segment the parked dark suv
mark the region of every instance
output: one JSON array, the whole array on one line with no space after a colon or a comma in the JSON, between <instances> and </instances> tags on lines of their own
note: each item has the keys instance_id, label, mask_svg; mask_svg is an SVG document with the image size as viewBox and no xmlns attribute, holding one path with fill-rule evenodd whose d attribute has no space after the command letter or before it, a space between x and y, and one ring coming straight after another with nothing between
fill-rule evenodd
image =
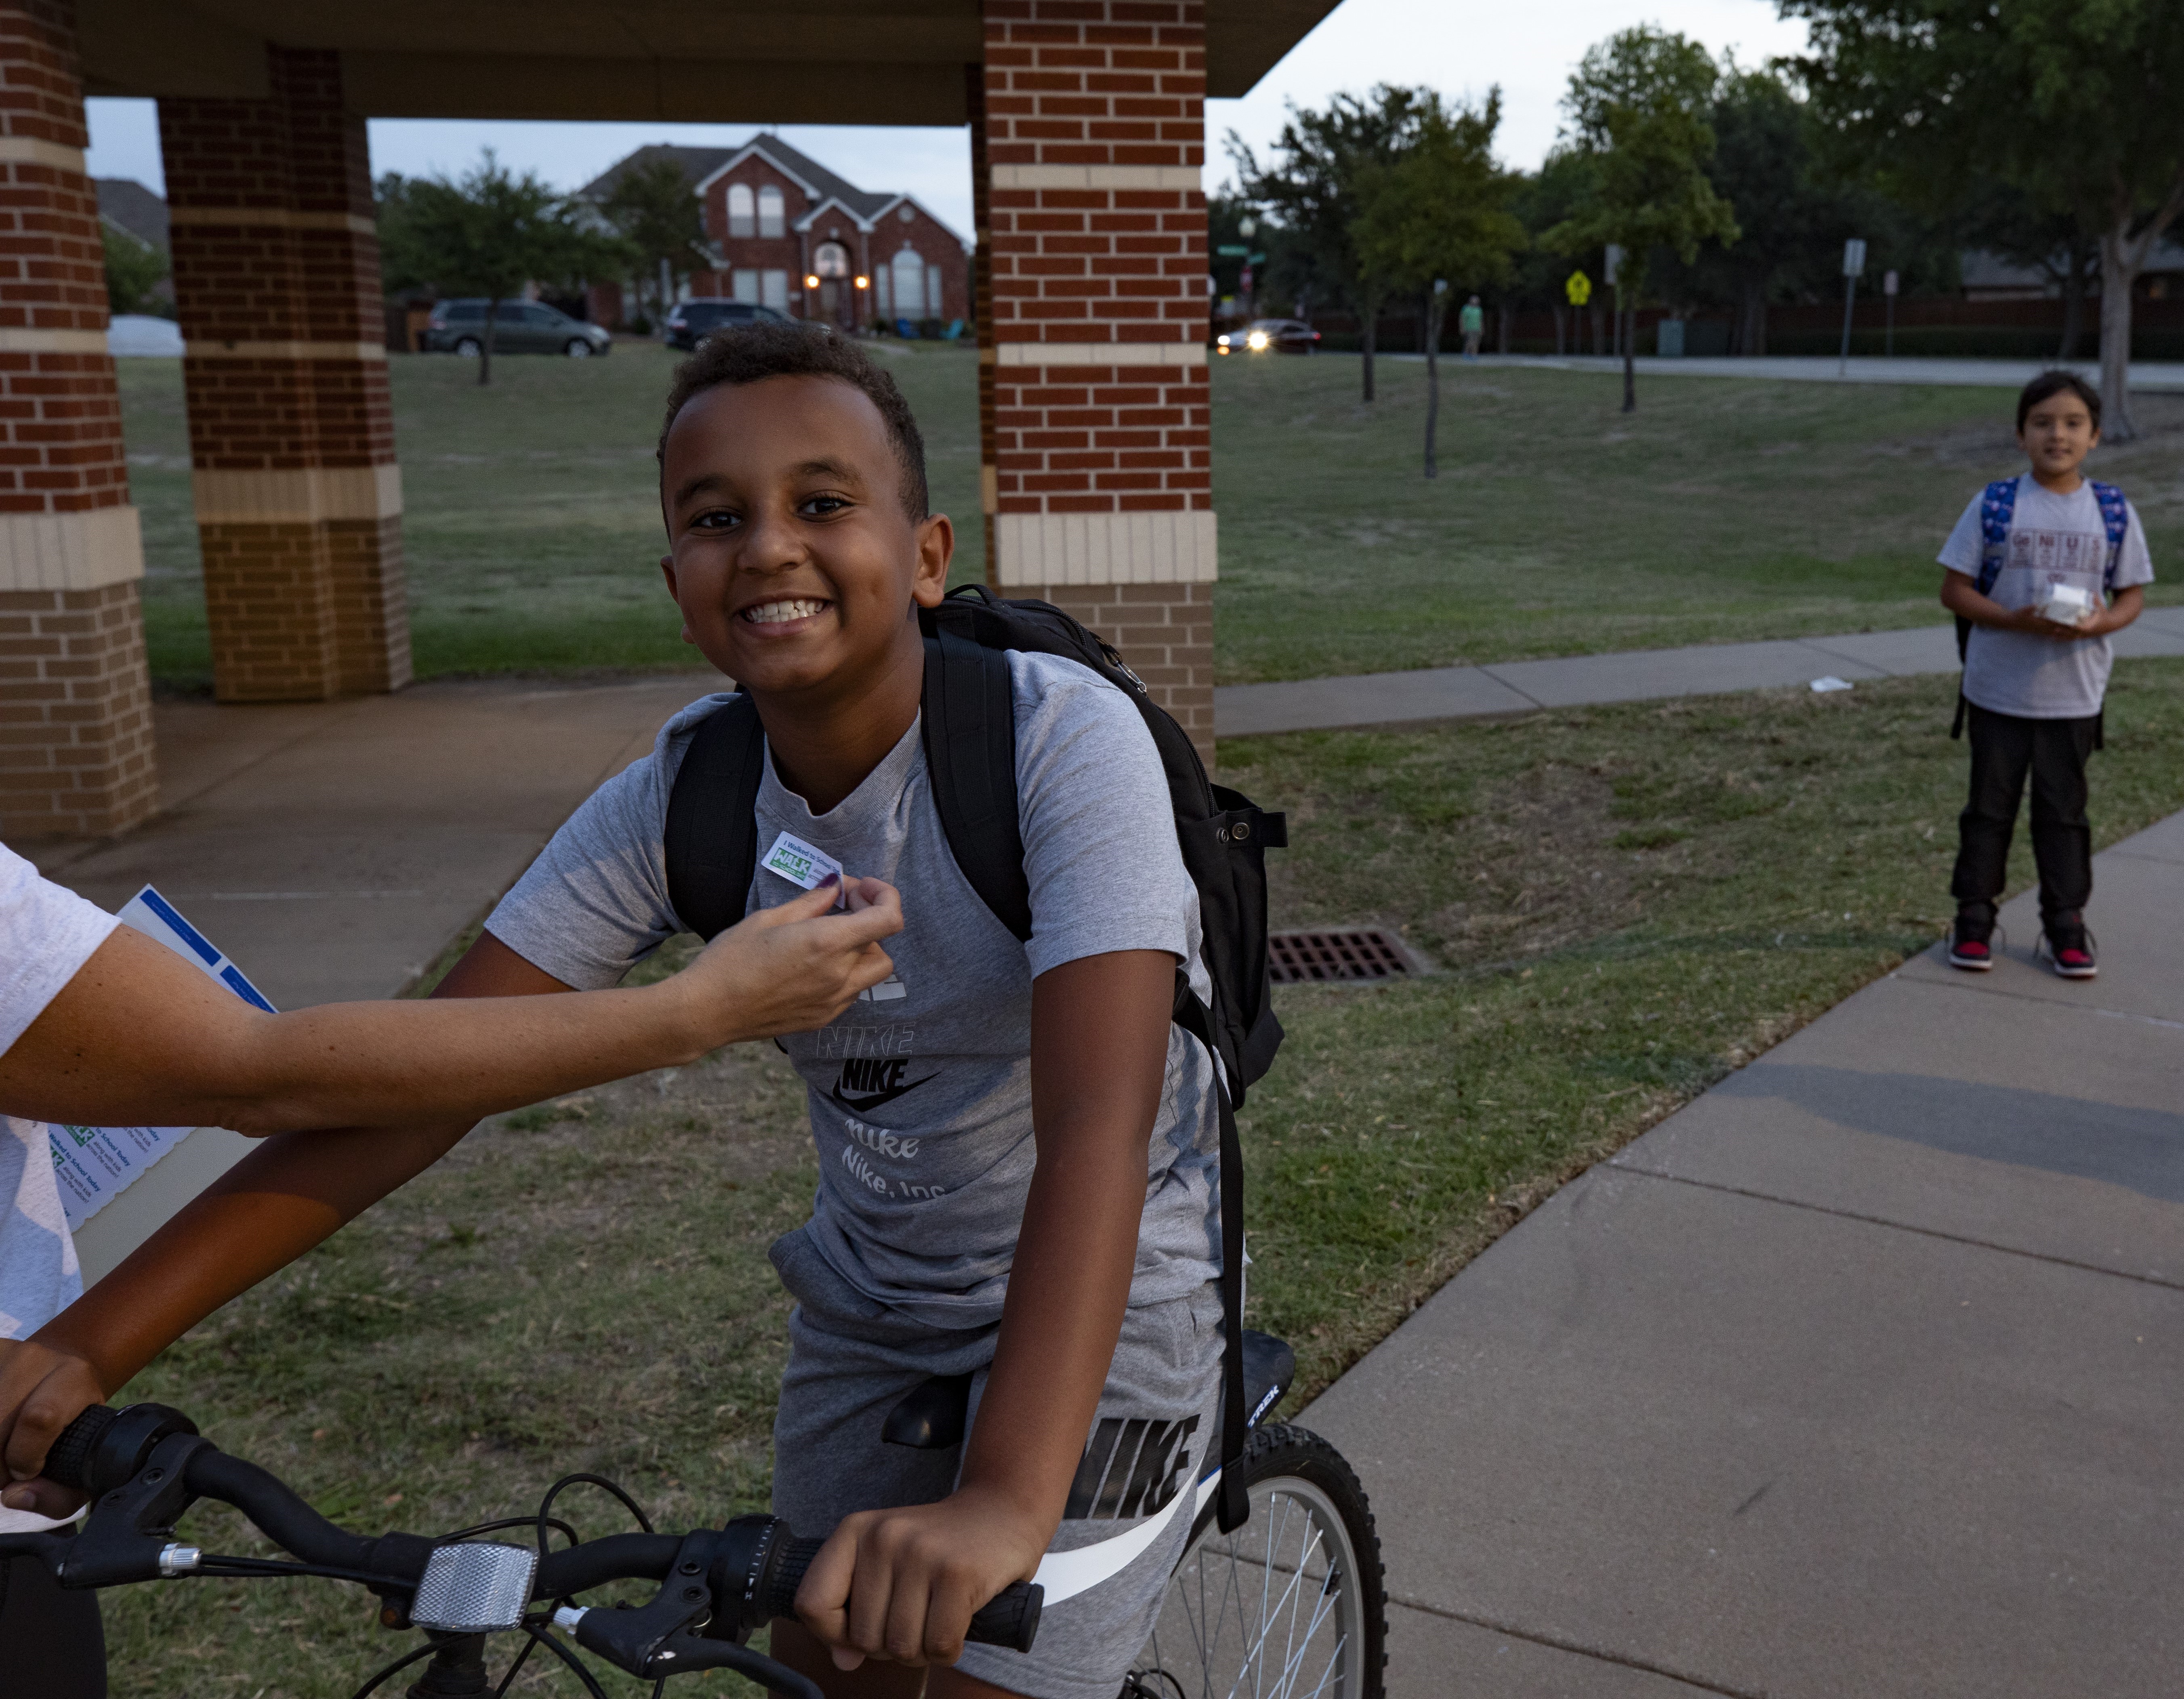
<instances>
[{"instance_id":1,"label":"parked dark suv","mask_svg":"<svg viewBox=\"0 0 2184 1699\"><path fill-rule=\"evenodd\" d=\"M493 350L495 354L548 353L582 359L610 353L612 338L603 327L571 318L555 309L537 302L505 300L499 304L494 320ZM423 350L476 358L483 351L487 300L475 298L443 300L434 306L421 338Z\"/></svg>"},{"instance_id":2,"label":"parked dark suv","mask_svg":"<svg viewBox=\"0 0 2184 1699\"><path fill-rule=\"evenodd\" d=\"M722 326L763 321L788 322L788 315L775 309L751 303L718 298L696 298L672 306L666 324L667 346L686 351L694 349L699 339Z\"/></svg>"}]
</instances>

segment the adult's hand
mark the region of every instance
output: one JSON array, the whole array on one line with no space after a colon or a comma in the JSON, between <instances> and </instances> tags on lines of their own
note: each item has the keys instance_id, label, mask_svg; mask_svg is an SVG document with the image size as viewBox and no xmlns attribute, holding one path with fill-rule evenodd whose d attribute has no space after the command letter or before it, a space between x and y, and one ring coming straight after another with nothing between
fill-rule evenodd
<instances>
[{"instance_id":1,"label":"adult's hand","mask_svg":"<svg viewBox=\"0 0 2184 1699\"><path fill-rule=\"evenodd\" d=\"M717 937L671 984L688 1002L700 1049L822 1027L840 1014L863 990L886 979L894 966L878 941L902 929L900 898L894 888L877 879L851 879L846 884L849 912L833 913L842 888L832 881L780 905L755 913Z\"/></svg>"},{"instance_id":2,"label":"adult's hand","mask_svg":"<svg viewBox=\"0 0 2184 1699\"><path fill-rule=\"evenodd\" d=\"M104 1401L107 1393L92 1365L81 1356L38 1341L0 1340L0 1466L4 1466L6 1485L0 1491L0 1506L53 1518L68 1517L82 1503L83 1494L43 1479L41 1473L52 1442L85 1407Z\"/></svg>"}]
</instances>

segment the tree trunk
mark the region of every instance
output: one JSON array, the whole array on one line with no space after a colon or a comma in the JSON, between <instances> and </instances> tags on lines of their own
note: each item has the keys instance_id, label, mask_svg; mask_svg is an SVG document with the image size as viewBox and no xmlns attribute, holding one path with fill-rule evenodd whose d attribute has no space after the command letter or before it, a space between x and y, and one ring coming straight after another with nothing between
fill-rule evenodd
<instances>
[{"instance_id":1,"label":"tree trunk","mask_svg":"<svg viewBox=\"0 0 2184 1699\"><path fill-rule=\"evenodd\" d=\"M1740 282L1739 354L1744 357L1763 357L1766 350L1766 317L1765 279L1747 275Z\"/></svg>"},{"instance_id":2,"label":"tree trunk","mask_svg":"<svg viewBox=\"0 0 2184 1699\"><path fill-rule=\"evenodd\" d=\"M1378 299L1371 299L1360 304L1362 400L1368 404L1375 400L1374 370L1378 309Z\"/></svg>"},{"instance_id":3,"label":"tree trunk","mask_svg":"<svg viewBox=\"0 0 2184 1699\"><path fill-rule=\"evenodd\" d=\"M1424 475L1427 479L1437 478L1436 433L1440 398L1438 382L1438 355L1445 310L1440 295L1429 296L1427 309L1427 337L1426 361L1428 381L1428 401L1425 421Z\"/></svg>"},{"instance_id":4,"label":"tree trunk","mask_svg":"<svg viewBox=\"0 0 2184 1699\"><path fill-rule=\"evenodd\" d=\"M494 342L494 334L500 298L496 297L488 301L487 315L482 337L479 386L483 387L489 383L491 361Z\"/></svg>"},{"instance_id":5,"label":"tree trunk","mask_svg":"<svg viewBox=\"0 0 2184 1699\"><path fill-rule=\"evenodd\" d=\"M1497 353L1504 356L1509 355L1512 331L1513 309L1506 300L1498 305L1497 338Z\"/></svg>"},{"instance_id":6,"label":"tree trunk","mask_svg":"<svg viewBox=\"0 0 2184 1699\"><path fill-rule=\"evenodd\" d=\"M2132 314L2131 292L2137 273L2126 214L2101 236L2102 288L2100 301L2100 381L2103 438L2111 443L2131 440L2138 434L2130 409L2128 384Z\"/></svg>"},{"instance_id":7,"label":"tree trunk","mask_svg":"<svg viewBox=\"0 0 2184 1699\"><path fill-rule=\"evenodd\" d=\"M1634 295L1632 304L1622 310L1623 321L1621 330L1624 381L1623 412L1629 413L1635 410L1635 303Z\"/></svg>"},{"instance_id":8,"label":"tree trunk","mask_svg":"<svg viewBox=\"0 0 2184 1699\"><path fill-rule=\"evenodd\" d=\"M2075 359L2082 334L2086 289L2086 254L2084 242L2074 237L2066 249L2066 271L2062 281L2064 311L2064 322L2057 358L2059 362Z\"/></svg>"},{"instance_id":9,"label":"tree trunk","mask_svg":"<svg viewBox=\"0 0 2184 1699\"><path fill-rule=\"evenodd\" d=\"M1566 352L1565 326L1565 309L1561 304L1551 304L1551 309L1552 314L1555 332L1555 352L1557 358L1563 357Z\"/></svg>"}]
</instances>

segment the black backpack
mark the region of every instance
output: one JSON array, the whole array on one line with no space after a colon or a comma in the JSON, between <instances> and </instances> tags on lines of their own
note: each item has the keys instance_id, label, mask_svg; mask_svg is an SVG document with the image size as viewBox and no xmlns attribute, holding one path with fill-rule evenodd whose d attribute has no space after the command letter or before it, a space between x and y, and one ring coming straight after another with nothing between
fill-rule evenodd
<instances>
[{"instance_id":1,"label":"black backpack","mask_svg":"<svg viewBox=\"0 0 2184 1699\"><path fill-rule=\"evenodd\" d=\"M1201 912L1201 956L1214 992L1210 1007L1196 996L1178 965L1172 1018L1217 1057L1225 1351L1219 1526L1227 1532L1248 1518L1248 1502L1233 1464L1241 1453L1251 1418L1244 1395L1242 1173L1234 1111L1269 1066L1284 1035L1271 1006L1263 851L1286 846L1284 816L1262 811L1241 794L1211 783L1189 735L1150 696L1117 651L1066 613L1040 600L998 599L979 586L964 586L918 615L926 650L922 736L934 800L951 854L972 888L1017 939L1028 941L1033 929L1017 807L1013 705L1006 651L1056 655L1079 663L1123 691L1145 718L1167 774L1181 859L1196 888ZM758 854L755 806L763 766L764 737L754 704L741 693L697 725L671 789L664 840L670 901L685 927L708 939L743 919Z\"/></svg>"}]
</instances>

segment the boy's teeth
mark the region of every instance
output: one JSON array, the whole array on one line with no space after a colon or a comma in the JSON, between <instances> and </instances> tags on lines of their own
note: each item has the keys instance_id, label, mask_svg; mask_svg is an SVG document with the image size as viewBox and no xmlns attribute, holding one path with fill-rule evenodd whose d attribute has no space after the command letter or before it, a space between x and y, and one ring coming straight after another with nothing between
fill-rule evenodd
<instances>
[{"instance_id":1,"label":"boy's teeth","mask_svg":"<svg viewBox=\"0 0 2184 1699\"><path fill-rule=\"evenodd\" d=\"M823 601L811 599L790 599L756 605L746 610L744 617L751 622L762 624L786 622L817 615L826 604Z\"/></svg>"}]
</instances>

